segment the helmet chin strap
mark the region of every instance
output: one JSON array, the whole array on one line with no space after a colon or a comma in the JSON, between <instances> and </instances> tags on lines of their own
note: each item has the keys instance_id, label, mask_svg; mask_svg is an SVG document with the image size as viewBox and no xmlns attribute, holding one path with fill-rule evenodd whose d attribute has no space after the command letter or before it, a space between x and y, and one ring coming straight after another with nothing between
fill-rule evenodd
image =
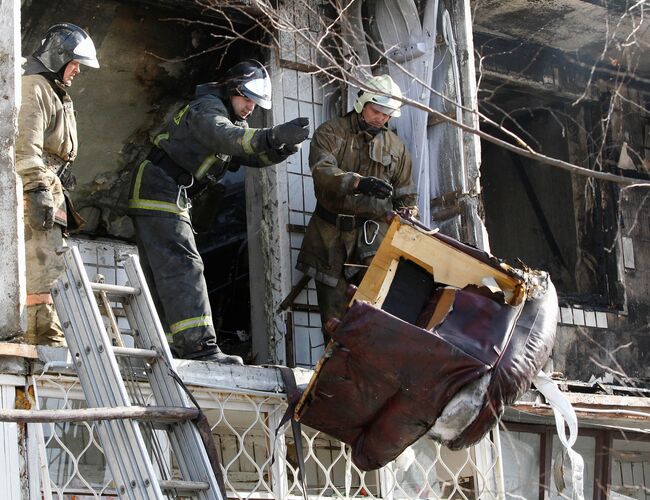
<instances>
[{"instance_id":1,"label":"helmet chin strap","mask_svg":"<svg viewBox=\"0 0 650 500\"><path fill-rule=\"evenodd\" d=\"M377 135L383 128L384 127L377 127L373 126L366 122L362 115L360 113L359 116L359 121L361 130L368 133L373 137Z\"/></svg>"},{"instance_id":2,"label":"helmet chin strap","mask_svg":"<svg viewBox=\"0 0 650 500\"><path fill-rule=\"evenodd\" d=\"M57 79L62 85L66 87L70 87L72 82L70 81L65 81L64 78L64 74L67 67L70 62L71 61L69 61L62 66L56 74L57 78Z\"/></svg>"}]
</instances>

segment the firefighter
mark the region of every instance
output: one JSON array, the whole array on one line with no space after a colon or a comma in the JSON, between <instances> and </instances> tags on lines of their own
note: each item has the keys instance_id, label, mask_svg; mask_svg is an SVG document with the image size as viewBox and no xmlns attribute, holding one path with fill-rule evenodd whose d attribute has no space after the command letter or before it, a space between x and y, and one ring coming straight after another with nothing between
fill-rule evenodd
<instances>
[{"instance_id":1,"label":"firefighter","mask_svg":"<svg viewBox=\"0 0 650 500\"><path fill-rule=\"evenodd\" d=\"M387 74L370 78L365 85L368 90L359 92L354 104L354 110L342 117L325 122L315 132L311 142L309 160L317 204L306 231L298 258L297 268L315 279L317 297L323 326L330 317L340 318L347 308L348 302L346 291L349 284L357 284L365 273L365 267L372 259L387 230L386 215L392 210L407 211L409 215L416 215L416 190L411 178L411 158L403 142L386 126L390 118L400 116L401 92L397 84ZM329 336L323 331L326 342Z\"/></svg>"},{"instance_id":2,"label":"firefighter","mask_svg":"<svg viewBox=\"0 0 650 500\"><path fill-rule=\"evenodd\" d=\"M133 171L129 202L129 213L133 221L140 258L163 324L170 337L171 348L175 357L242 365L241 357L224 354L218 347L201 257L197 249L190 218L191 198L219 180L227 170L235 170L241 165L258 168L277 164L296 152L309 133L308 118L298 118L271 128L249 128L246 121L257 105L265 109L271 109L271 82L265 67L256 60L245 60L229 69L221 83L208 83L197 86L195 99L179 109L154 141L154 146L146 159Z\"/></svg>"},{"instance_id":3,"label":"firefighter","mask_svg":"<svg viewBox=\"0 0 650 500\"><path fill-rule=\"evenodd\" d=\"M66 89L80 72L80 64L95 68L99 67L94 44L87 32L72 23L61 23L50 27L40 45L26 61L22 81L22 102L18 117L18 133L16 141L16 169L22 179L24 192L26 273L28 326L24 341L32 344L65 345L62 329L53 305L50 288L65 266L59 250L64 245L68 230L76 228L81 222L67 195L67 190L74 188L74 179L69 168L77 155L78 146L76 121L72 100Z\"/></svg>"}]
</instances>

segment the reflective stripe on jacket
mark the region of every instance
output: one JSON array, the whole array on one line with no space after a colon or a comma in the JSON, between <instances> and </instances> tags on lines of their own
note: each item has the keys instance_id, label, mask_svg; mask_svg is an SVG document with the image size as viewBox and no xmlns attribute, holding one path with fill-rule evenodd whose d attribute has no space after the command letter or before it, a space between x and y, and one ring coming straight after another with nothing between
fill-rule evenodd
<instances>
[{"instance_id":1,"label":"reflective stripe on jacket","mask_svg":"<svg viewBox=\"0 0 650 500\"><path fill-rule=\"evenodd\" d=\"M132 176L128 210L130 214L152 215L172 217L189 219L189 212L186 199L179 196L179 187L175 179L172 179L166 171L145 159L136 169Z\"/></svg>"},{"instance_id":2,"label":"reflective stripe on jacket","mask_svg":"<svg viewBox=\"0 0 650 500\"><path fill-rule=\"evenodd\" d=\"M221 98L213 94L204 94L179 110L167 124L164 132L155 138L154 143L166 152L175 163L200 181L208 172L218 179L224 174L228 164L234 158L241 164L251 166L266 166L277 162L270 162L265 165L260 165L259 155L270 150L267 140L267 129L250 129L245 121L233 120L226 105Z\"/></svg>"},{"instance_id":3,"label":"reflective stripe on jacket","mask_svg":"<svg viewBox=\"0 0 650 500\"><path fill-rule=\"evenodd\" d=\"M190 174L189 181L200 183L208 173L214 179L219 180L231 164L253 167L264 167L283 161L288 156L270 148L267 139L268 129L250 129L245 121L238 121L231 118L228 108L217 94L205 94L182 107L166 125L165 131L154 138L154 144L165 152L176 165ZM149 215L188 218L187 201L179 190L178 179L174 179L161 167L146 160L137 167L132 176L128 213L132 215Z\"/></svg>"}]
</instances>

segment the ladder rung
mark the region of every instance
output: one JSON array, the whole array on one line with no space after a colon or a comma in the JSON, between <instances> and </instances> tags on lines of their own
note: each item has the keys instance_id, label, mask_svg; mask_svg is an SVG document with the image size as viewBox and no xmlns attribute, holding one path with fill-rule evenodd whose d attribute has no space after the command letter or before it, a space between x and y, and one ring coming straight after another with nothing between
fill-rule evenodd
<instances>
[{"instance_id":1,"label":"ladder rung","mask_svg":"<svg viewBox=\"0 0 650 500\"><path fill-rule=\"evenodd\" d=\"M157 351L148 349L131 348L114 346L112 348L115 355L127 357L148 359L155 358L159 358L159 354Z\"/></svg>"},{"instance_id":2,"label":"ladder rung","mask_svg":"<svg viewBox=\"0 0 650 500\"><path fill-rule=\"evenodd\" d=\"M161 480L159 484L162 490L166 490L167 491L172 490L195 491L205 491L209 489L209 484L206 482L195 482L191 481L171 480Z\"/></svg>"},{"instance_id":3,"label":"ladder rung","mask_svg":"<svg viewBox=\"0 0 650 500\"><path fill-rule=\"evenodd\" d=\"M108 295L114 297L125 297L133 295L138 295L140 292L140 288L138 288L127 286L113 285L111 284L90 282L93 291L98 292L103 291Z\"/></svg>"},{"instance_id":4,"label":"ladder rung","mask_svg":"<svg viewBox=\"0 0 650 500\"><path fill-rule=\"evenodd\" d=\"M202 500L225 500L211 462L212 443L208 452L205 440L213 436L197 424L200 410L190 407L190 397L175 378L170 350L137 256L131 255L124 259L124 271L128 280L125 286L90 282L78 248L73 247L64 254L66 272L56 280L52 295L60 319L66 326L64 331L88 405L100 411L104 424L96 427L109 469L119 490L120 497L142 500L156 500L170 496L196 497ZM155 429L166 430L170 450L181 475L160 482L150 451L157 436L142 427L143 420ZM160 409L130 407L131 393L125 382L147 380L153 397ZM117 323L118 313L130 330L134 341L125 348L120 334L125 326ZM123 356L130 361L129 380L123 380ZM111 418L105 418L106 410L121 410ZM110 333L105 326L107 316Z\"/></svg>"}]
</instances>

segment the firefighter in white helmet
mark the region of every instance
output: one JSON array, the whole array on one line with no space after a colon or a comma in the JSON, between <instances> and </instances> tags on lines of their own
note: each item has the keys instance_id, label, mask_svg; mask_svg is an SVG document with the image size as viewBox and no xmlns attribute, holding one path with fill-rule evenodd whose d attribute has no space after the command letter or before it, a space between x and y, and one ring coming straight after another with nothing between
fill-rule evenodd
<instances>
[{"instance_id":1,"label":"firefighter in white helmet","mask_svg":"<svg viewBox=\"0 0 650 500\"><path fill-rule=\"evenodd\" d=\"M240 357L223 353L218 346L201 258L196 245L190 218L190 200L224 176L227 170L235 170L241 166L260 168L280 163L296 152L309 133L309 119L302 117L268 128L248 128L247 120L256 106L271 109L271 80L264 66L257 60L244 60L226 71L222 81L198 85L195 99L180 108L157 137L147 159L135 168L132 177L128 212L134 223L140 258L163 324L170 336L172 351L175 357L229 364L243 364Z\"/></svg>"},{"instance_id":2,"label":"firefighter in white helmet","mask_svg":"<svg viewBox=\"0 0 650 500\"><path fill-rule=\"evenodd\" d=\"M22 81L22 101L18 118L18 135L16 141L16 168L23 181L25 216L25 239L28 327L25 339L28 343L56 345L64 345L63 332L52 303L50 288L64 267L62 257L56 252L64 243L64 236L68 230L78 227L82 221L72 206L66 191L74 187L74 178L69 169L77 154L78 146L76 121L72 100L67 91L83 65L93 68L99 67L94 44L87 32L74 24L62 23L50 27L40 45L26 61Z\"/></svg>"},{"instance_id":3,"label":"firefighter in white helmet","mask_svg":"<svg viewBox=\"0 0 650 500\"><path fill-rule=\"evenodd\" d=\"M315 132L311 143L309 160L317 203L312 217L309 222L298 259L297 268L315 279L317 296L323 324L331 317L341 317L347 307L346 289L349 283L358 283L364 273L363 266L368 264L376 252L387 230L386 216L391 210L407 211L412 215L416 215L416 189L411 177L411 157L401 139L386 126L389 120L400 115L402 93L397 85L387 74L370 78L359 93L352 112L324 123Z\"/></svg>"}]
</instances>

